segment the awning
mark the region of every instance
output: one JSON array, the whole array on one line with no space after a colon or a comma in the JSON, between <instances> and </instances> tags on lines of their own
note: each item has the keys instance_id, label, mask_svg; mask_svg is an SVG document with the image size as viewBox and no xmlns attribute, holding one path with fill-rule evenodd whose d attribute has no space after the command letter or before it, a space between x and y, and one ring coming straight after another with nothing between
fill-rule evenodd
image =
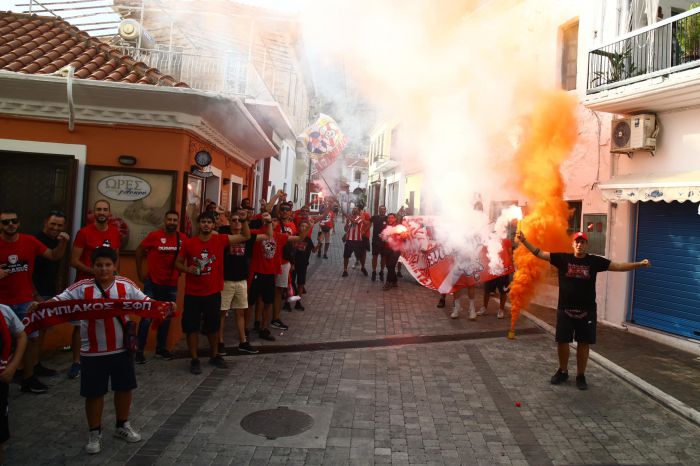
<instances>
[{"instance_id":1,"label":"awning","mask_svg":"<svg viewBox=\"0 0 700 466\"><path fill-rule=\"evenodd\" d=\"M608 201L615 202L620 201L639 202L652 201L657 202L661 201L670 202L675 201L682 202L687 201L700 202L700 170L675 173L651 173L619 175L599 185L603 198Z\"/></svg>"}]
</instances>

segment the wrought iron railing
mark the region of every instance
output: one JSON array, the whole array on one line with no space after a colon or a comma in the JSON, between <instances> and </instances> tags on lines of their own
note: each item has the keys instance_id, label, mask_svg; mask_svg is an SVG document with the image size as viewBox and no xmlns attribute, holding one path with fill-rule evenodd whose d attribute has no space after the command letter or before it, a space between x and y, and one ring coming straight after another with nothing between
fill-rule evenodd
<instances>
[{"instance_id":1,"label":"wrought iron railing","mask_svg":"<svg viewBox=\"0 0 700 466\"><path fill-rule=\"evenodd\" d=\"M647 79L662 74L668 74L700 66L700 7L670 18L626 35L614 42L590 51L588 59L587 93L589 94Z\"/></svg>"}]
</instances>

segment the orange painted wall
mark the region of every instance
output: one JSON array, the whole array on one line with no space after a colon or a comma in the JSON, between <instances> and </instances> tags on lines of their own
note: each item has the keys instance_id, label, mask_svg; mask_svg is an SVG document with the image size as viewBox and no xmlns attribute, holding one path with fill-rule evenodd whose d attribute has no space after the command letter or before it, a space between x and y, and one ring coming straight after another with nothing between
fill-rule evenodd
<instances>
[{"instance_id":1,"label":"orange painted wall","mask_svg":"<svg viewBox=\"0 0 700 466\"><path fill-rule=\"evenodd\" d=\"M251 179L251 170L204 140L185 130L118 125L76 124L74 132L68 132L67 122L56 122L4 117L0 117L0 138L8 139L85 145L87 149L87 165L119 166L117 159L121 154L135 156L138 161L134 168L170 170L178 171L175 209L181 211L182 202L183 178L194 162L192 149L198 145L207 147L213 158L212 165L222 170L222 177L226 178L235 175L247 180ZM70 343L70 326L65 325L49 330L45 342L45 349L51 349L65 346ZM136 282L135 261L132 254L123 254L120 263L120 273ZM179 319L171 324L170 341L172 345L182 337ZM181 279L178 301L180 309L182 304L184 285L184 278ZM155 335L149 336L149 346L151 350L155 343ZM77 186L76 191L82 190L84 186ZM244 197L248 194L244 191Z\"/></svg>"}]
</instances>

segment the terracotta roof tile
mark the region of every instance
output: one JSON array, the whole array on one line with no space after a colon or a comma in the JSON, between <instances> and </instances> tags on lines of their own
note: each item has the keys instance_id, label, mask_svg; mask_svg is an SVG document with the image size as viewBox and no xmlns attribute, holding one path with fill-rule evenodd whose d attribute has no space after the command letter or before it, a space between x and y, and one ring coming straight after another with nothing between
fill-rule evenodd
<instances>
[{"instance_id":1,"label":"terracotta roof tile","mask_svg":"<svg viewBox=\"0 0 700 466\"><path fill-rule=\"evenodd\" d=\"M186 83L178 82L173 78L127 55L123 55L121 51L99 41L59 18L46 17L8 12L0 12L0 70L4 70L32 74L49 74L54 73L67 65L74 66L76 78L175 87L189 87Z\"/></svg>"}]
</instances>

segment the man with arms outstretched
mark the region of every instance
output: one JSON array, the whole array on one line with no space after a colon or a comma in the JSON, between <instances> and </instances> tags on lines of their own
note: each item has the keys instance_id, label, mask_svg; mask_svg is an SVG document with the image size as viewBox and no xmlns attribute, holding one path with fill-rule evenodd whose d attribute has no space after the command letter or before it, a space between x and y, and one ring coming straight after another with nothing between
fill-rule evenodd
<instances>
[{"instance_id":1,"label":"man with arms outstretched","mask_svg":"<svg viewBox=\"0 0 700 466\"><path fill-rule=\"evenodd\" d=\"M596 342L596 278L598 272L611 271L620 271L624 272L652 266L647 258L639 262L613 262L603 257L587 253L588 247L588 239L586 234L582 232L575 233L572 238L573 253L550 253L530 244L521 230L517 236L519 241L531 252L540 259L548 261L558 270L559 284L559 297L558 302L555 340L557 344L559 367L550 380L552 384L556 385L568 380L569 344L575 339L577 343L577 368L576 385L581 390L587 390L585 374L589 353L589 347Z\"/></svg>"}]
</instances>

